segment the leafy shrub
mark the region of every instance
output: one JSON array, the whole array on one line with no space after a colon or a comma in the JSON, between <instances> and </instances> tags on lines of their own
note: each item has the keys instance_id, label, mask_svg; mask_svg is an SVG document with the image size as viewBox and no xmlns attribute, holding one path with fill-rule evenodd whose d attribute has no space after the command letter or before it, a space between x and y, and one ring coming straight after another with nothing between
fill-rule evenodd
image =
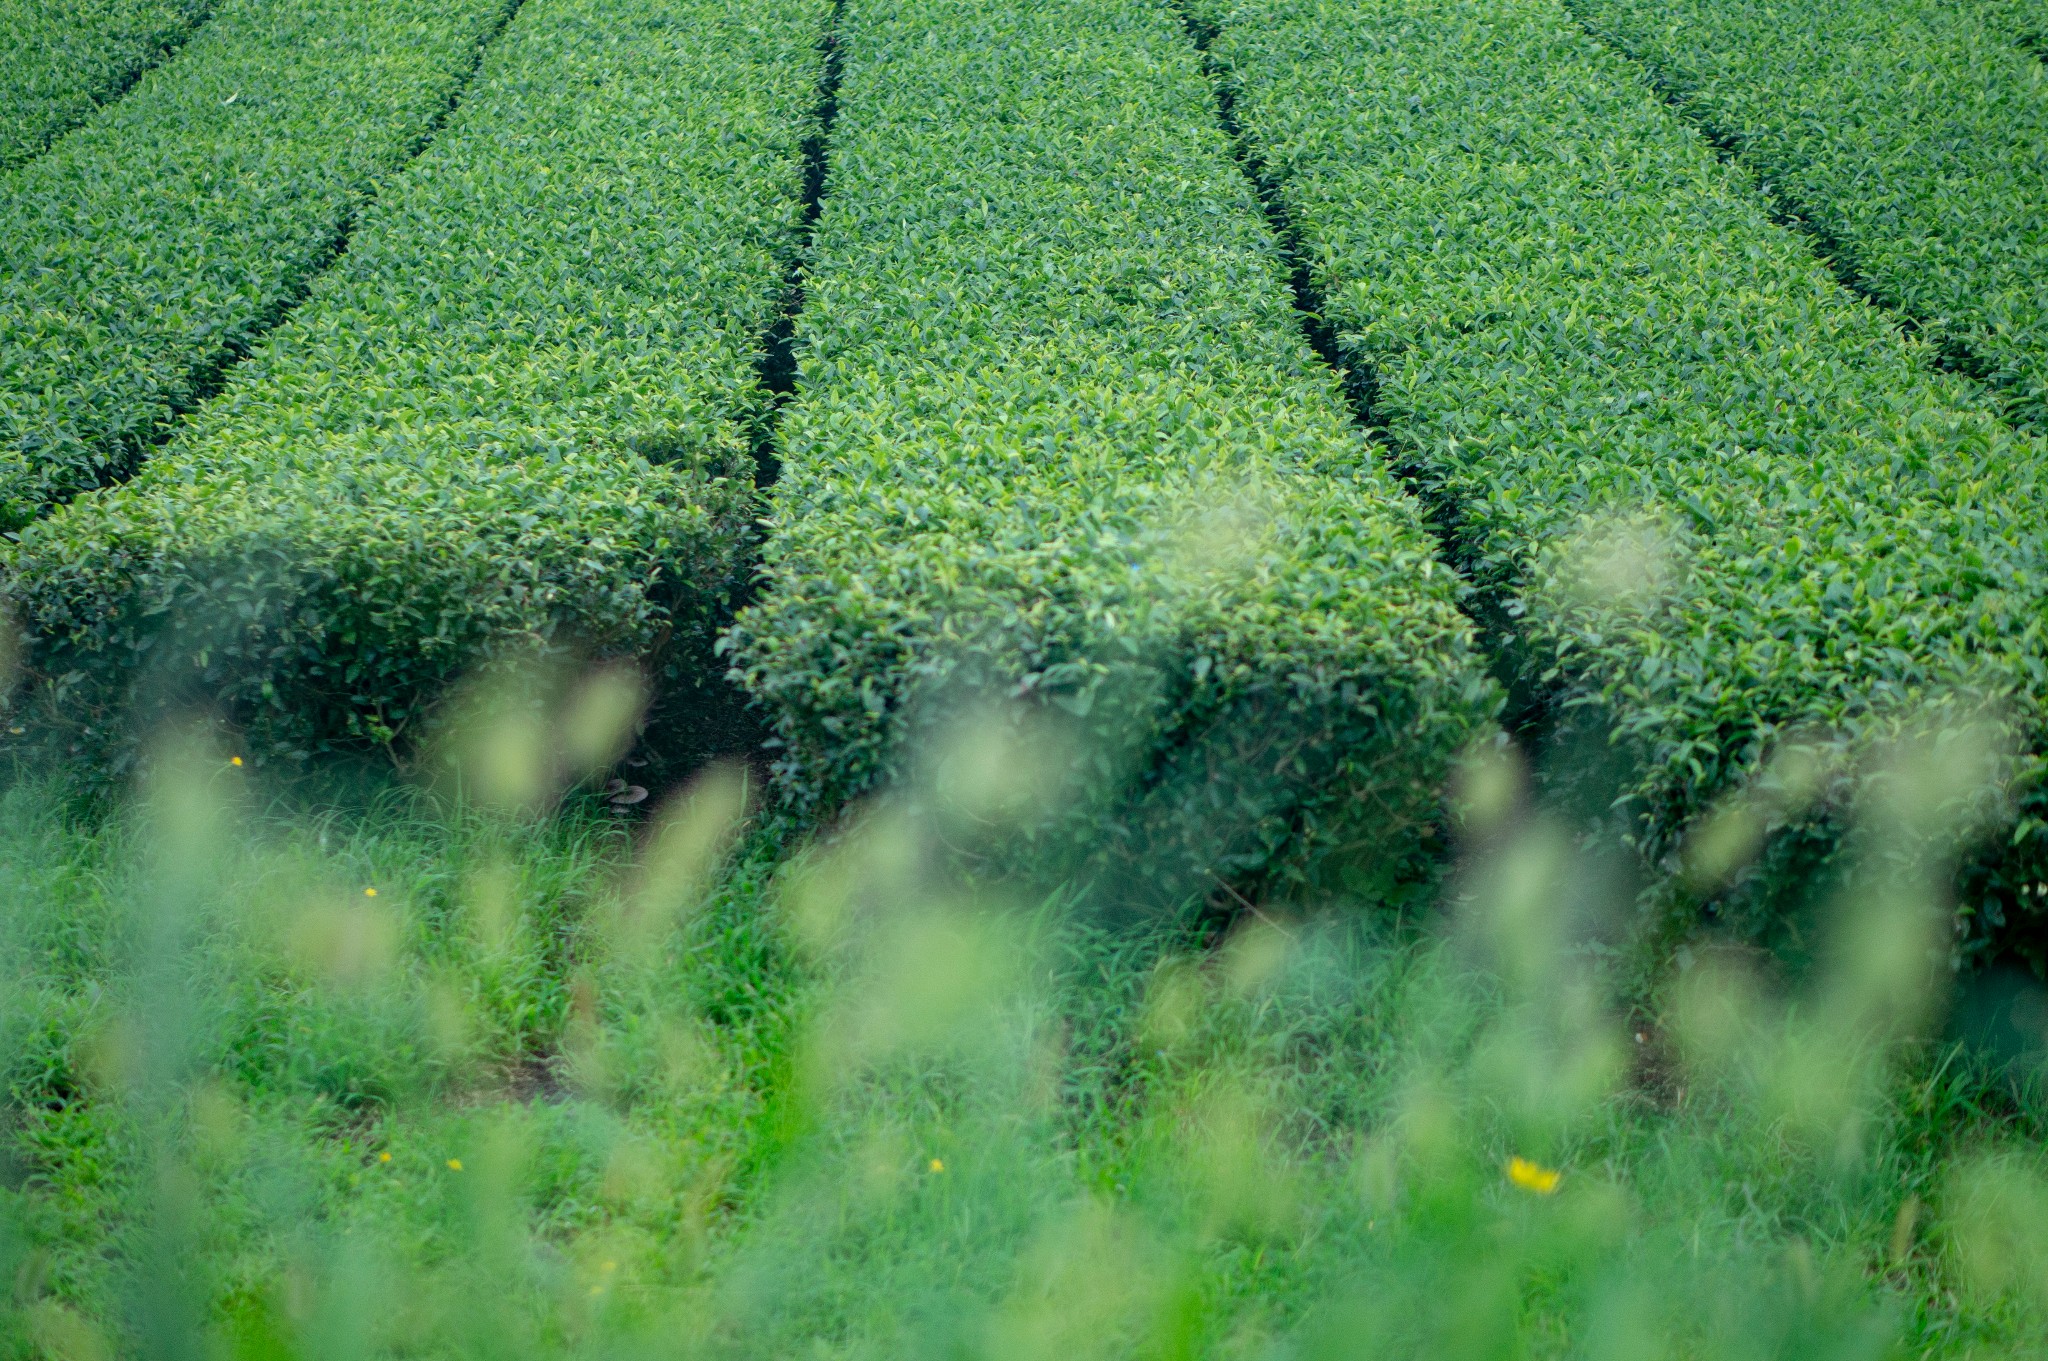
<instances>
[{"instance_id":1,"label":"leafy shrub","mask_svg":"<svg viewBox=\"0 0 2048 1361\"><path fill-rule=\"evenodd\" d=\"M1987 697L2004 702L2039 741L2044 669L2042 606L2048 573L2042 443L2014 435L1975 384L1929 371L1926 351L1844 290L1619 58L1601 50L1553 0L1427 0L1423 3L1220 0L1200 6L1240 116L1297 225L1341 345L1377 374L1379 418L1456 527L1456 554L1512 622L1523 677L1550 692L1561 720L1625 754L1620 809L1652 858L1673 852L1687 823L1760 767L1781 739L1827 731L1852 744L1898 732L1904 714L1949 695L1957 717ZM1987 892L1977 938L2026 893L2034 872L2020 868ZM2041 821L2030 815L2019 832L2038 847Z\"/></svg>"},{"instance_id":2,"label":"leafy shrub","mask_svg":"<svg viewBox=\"0 0 2048 1361\"><path fill-rule=\"evenodd\" d=\"M825 9L818 1L546 0L516 20L448 129L366 215L348 254L177 439L129 484L83 497L22 532L7 589L50 700L105 735L131 703L195 692L222 701L288 754L335 743L404 742L451 674L509 651L552 647L708 659L711 629L743 570L753 500L751 430L765 400L755 373L759 338L772 322L801 214L801 154Z\"/></svg>"},{"instance_id":3,"label":"leafy shrub","mask_svg":"<svg viewBox=\"0 0 2048 1361\"><path fill-rule=\"evenodd\" d=\"M1290 308L1279 255L1221 132L1194 54L1168 12L1137 0L1060 0L1046 4L874 3L849 8L830 172L798 329L800 395L783 420L763 597L743 612L731 636L739 677L772 711L780 786L796 807L820 814L903 768L915 734L992 695L1074 720L1080 757L1051 772L1050 818L1026 814L1024 831L1060 857L1098 844L1135 853L1164 893L1208 885L1207 875L1405 859L1430 820L1452 754L1489 721L1498 701L1418 513L1346 416L1335 379L1306 346Z\"/></svg>"},{"instance_id":4,"label":"leafy shrub","mask_svg":"<svg viewBox=\"0 0 2048 1361\"><path fill-rule=\"evenodd\" d=\"M1981 6L1988 24L2036 56L2048 61L2048 6L2037 0L1982 0Z\"/></svg>"},{"instance_id":5,"label":"leafy shrub","mask_svg":"<svg viewBox=\"0 0 2048 1361\"><path fill-rule=\"evenodd\" d=\"M180 44L211 7L208 0L5 0L0 5L0 47L10 58L0 70L0 170L20 163L40 153L56 135L85 119L95 108Z\"/></svg>"},{"instance_id":6,"label":"leafy shrub","mask_svg":"<svg viewBox=\"0 0 2048 1361\"><path fill-rule=\"evenodd\" d=\"M2048 238L2048 105L2040 62L2011 42L2014 30L1993 16L1937 0L1837 0L1787 7L1742 0L1573 0L1573 6L1597 31L1648 64L1688 114L1739 146L1739 157L1827 241L1830 252L1877 298L1906 312L1935 342L1960 352L2007 394L2021 420L2048 431Z\"/></svg>"},{"instance_id":7,"label":"leafy shrub","mask_svg":"<svg viewBox=\"0 0 2048 1361\"><path fill-rule=\"evenodd\" d=\"M509 0L464 0L425 8L395 0L227 0L175 61L151 73L120 103L12 174L0 199L0 528L14 529L56 501L125 474L171 418L200 400L226 364L276 321L323 266L376 184L414 151L474 65L476 48L502 20Z\"/></svg>"}]
</instances>

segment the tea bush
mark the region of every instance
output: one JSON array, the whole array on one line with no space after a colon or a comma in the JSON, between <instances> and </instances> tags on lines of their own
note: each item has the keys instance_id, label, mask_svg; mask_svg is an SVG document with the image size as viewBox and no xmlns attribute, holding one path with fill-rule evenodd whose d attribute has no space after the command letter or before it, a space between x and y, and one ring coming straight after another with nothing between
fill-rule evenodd
<instances>
[{"instance_id":1,"label":"tea bush","mask_svg":"<svg viewBox=\"0 0 2048 1361\"><path fill-rule=\"evenodd\" d=\"M1348 419L1335 379L1303 341L1273 241L1221 132L1194 54L1168 12L1135 0L1061 0L1028 6L880 3L849 7L830 172L798 331L798 397L783 421L762 592L732 633L738 675L772 714L781 788L796 808L825 812L897 771L911 733L947 722L957 695L1005 697L1073 721L1085 759L1052 762L1058 814L1024 828L1060 856L1103 844L1143 856L1162 893L1208 885L1206 876L1414 857L1454 752L1488 724L1499 701L1419 514Z\"/></svg>"},{"instance_id":2,"label":"tea bush","mask_svg":"<svg viewBox=\"0 0 2048 1361\"><path fill-rule=\"evenodd\" d=\"M765 401L755 370L760 335L772 324L801 214L801 158L826 7L814 0L740 4L727 0L542 0L517 19L449 129L365 217L346 257L177 440L129 484L82 498L22 533L5 586L49 701L93 735L112 736L130 699L167 703L192 692L223 703L278 751L299 755L333 743L404 742L452 675L501 654L562 647L651 658L708 657L709 634L741 574L752 507L752 430Z\"/></svg>"},{"instance_id":3,"label":"tea bush","mask_svg":"<svg viewBox=\"0 0 2048 1361\"><path fill-rule=\"evenodd\" d=\"M1988 23L2038 57L2048 61L2048 7L2035 0L1984 0L1983 7Z\"/></svg>"},{"instance_id":4,"label":"tea bush","mask_svg":"<svg viewBox=\"0 0 2048 1361\"><path fill-rule=\"evenodd\" d=\"M478 46L503 22L509 0L461 0L427 9L390 0L227 0L175 61L156 71L107 112L10 176L0 200L0 529L18 528L49 504L125 474L177 414L200 402L225 365L278 320L325 264L376 185L414 153L473 68Z\"/></svg>"},{"instance_id":5,"label":"tea bush","mask_svg":"<svg viewBox=\"0 0 2048 1361\"><path fill-rule=\"evenodd\" d=\"M1727 0L1642 4L1629 0L1573 0L1573 8L1598 32L1646 63L1686 114L1737 146L1739 157L1820 237L1839 265L1886 305L1902 309L1934 342L1955 350L2007 394L2018 417L2038 431L2048 428L2048 207L2048 87L2040 61L2011 42L2015 29L1970 7L1915 0L1899 4L1841 0L1787 7ZM2030 31L2044 31L2036 6Z\"/></svg>"},{"instance_id":6,"label":"tea bush","mask_svg":"<svg viewBox=\"0 0 2048 1361\"><path fill-rule=\"evenodd\" d=\"M1654 858L1672 851L1689 821L1760 767L1781 738L1832 732L1856 741L1898 733L1902 716L1950 695L1963 711L1989 696L2009 707L2040 750L2047 494L2042 442L2014 434L1975 385L1930 371L1927 352L1845 291L1620 59L1604 51L1550 0L1339 4L1308 0L1197 3L1242 120L1294 222L1343 348L1377 375L1377 418L1456 527L1454 555L1495 598L1530 685L1548 690L1559 717L1627 753L1621 803ZM2006 882L1986 892L1978 940L2006 908L2031 899L2024 850ZM2030 814L2018 838L2038 847L2042 824Z\"/></svg>"},{"instance_id":7,"label":"tea bush","mask_svg":"<svg viewBox=\"0 0 2048 1361\"><path fill-rule=\"evenodd\" d=\"M0 72L0 170L38 155L56 135L77 124L184 41L211 8L209 0L8 0L0 6L0 50L10 55Z\"/></svg>"}]
</instances>

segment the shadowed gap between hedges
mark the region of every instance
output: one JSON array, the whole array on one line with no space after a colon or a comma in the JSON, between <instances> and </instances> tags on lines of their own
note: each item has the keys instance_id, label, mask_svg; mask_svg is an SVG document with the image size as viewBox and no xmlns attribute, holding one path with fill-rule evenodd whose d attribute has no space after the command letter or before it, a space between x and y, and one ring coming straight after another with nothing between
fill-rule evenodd
<instances>
[{"instance_id":1,"label":"shadowed gap between hedges","mask_svg":"<svg viewBox=\"0 0 2048 1361\"><path fill-rule=\"evenodd\" d=\"M1405 455L1377 412L1378 384L1373 367L1347 355L1326 313L1325 299L1312 274L1300 229L1262 155L1236 115L1237 92L1230 73L1211 55L1218 28L1196 15L1185 0L1171 0L1171 6L1199 55L1201 68L1213 91L1219 123L1269 225L1286 271L1297 321L1308 344L1336 375L1354 424L1383 457L1404 488L1420 503L1439 558L1461 574L1458 547L1463 541L1460 508L1429 481L1418 461ZM1473 622L1491 674L1510 696L1502 724L1532 751L1545 750L1555 726L1554 693L1531 682L1532 669L1517 663L1518 638L1505 597L1497 590L1473 586L1458 605Z\"/></svg>"},{"instance_id":2,"label":"shadowed gap between hedges","mask_svg":"<svg viewBox=\"0 0 2048 1361\"><path fill-rule=\"evenodd\" d=\"M144 55L131 69L121 72L110 86L92 96L92 106L83 116L63 122L47 130L39 142L11 161L0 160L0 172L12 172L44 155L62 137L85 122L95 113L121 100L151 71L169 61L212 19L218 7L217 0L209 0L196 9L191 20L181 32L169 38Z\"/></svg>"},{"instance_id":3,"label":"shadowed gap between hedges","mask_svg":"<svg viewBox=\"0 0 2048 1361\"><path fill-rule=\"evenodd\" d=\"M1823 226L1803 215L1770 176L1752 166L1744 157L1745 141L1742 135L1704 115L1657 64L1601 30L1582 11L1576 0L1559 0L1564 10L1590 39L1636 68L1655 95L1704 140L1719 161L1731 168L1755 189L1769 219L1802 240L1834 279L1857 298L1883 312L1904 335L1927 343L1926 351L1935 370L1970 379L1992 394L1999 417L2022 433L2048 435L2048 426L2016 406L2007 387L1995 378L1995 368L1966 341L1954 336L1930 336L1921 318L1863 276L1854 248ZM2014 43L2048 63L2048 48L2016 35Z\"/></svg>"},{"instance_id":4,"label":"shadowed gap between hedges","mask_svg":"<svg viewBox=\"0 0 2048 1361\"><path fill-rule=\"evenodd\" d=\"M235 368L308 297L316 281L345 254L362 209L375 200L375 185L403 173L427 148L458 107L481 68L486 54L527 0L507 0L475 43L468 68L455 82L441 108L432 113L391 169L372 179L369 191L343 214L330 238L315 251L307 268L268 311L257 317L246 337L227 344L188 372L188 389L147 436L129 442L100 472L98 487L113 486L132 477L153 450L162 446L176 434L183 419L222 392ZM74 498L67 495L48 502L38 513L38 518Z\"/></svg>"},{"instance_id":5,"label":"shadowed gap between hedges","mask_svg":"<svg viewBox=\"0 0 2048 1361\"><path fill-rule=\"evenodd\" d=\"M843 74L843 58L839 38L846 0L835 0L819 45L821 65L810 129L800 147L803 169L800 225L797 242L786 274L777 316L762 340L757 370L759 383L771 399L755 433L756 486L764 490L779 479L781 460L774 446L781 413L795 393L798 364L794 334L795 321L805 306L807 266L820 215L828 169L829 143L838 110L838 94Z\"/></svg>"},{"instance_id":6,"label":"shadowed gap between hedges","mask_svg":"<svg viewBox=\"0 0 2048 1361\"><path fill-rule=\"evenodd\" d=\"M752 432L756 490L764 493L778 478L782 462L775 448L781 414L795 394L797 366L794 325L805 304L807 268L824 195L831 133L836 120L843 62L839 38L846 0L835 0L818 44L820 68L807 132L800 145L802 172L799 227L773 320L761 339L756 368L757 381L769 399ZM709 760L739 757L756 766L767 731L754 704L714 661L697 676L659 690L647 715L644 743L657 773L650 780L658 793L678 788ZM760 584L752 568L753 544L749 544L746 568L716 630L721 636L757 593Z\"/></svg>"},{"instance_id":7,"label":"shadowed gap between hedges","mask_svg":"<svg viewBox=\"0 0 2048 1361\"><path fill-rule=\"evenodd\" d=\"M2048 64L2048 29L2040 32L2015 31L2008 29L2004 34L2013 44L2028 54L2043 62Z\"/></svg>"},{"instance_id":8,"label":"shadowed gap between hedges","mask_svg":"<svg viewBox=\"0 0 2048 1361\"><path fill-rule=\"evenodd\" d=\"M1265 217L1281 258L1300 330L1312 350L1334 372L1354 425L1385 461L1403 488L1418 502L1438 557L1468 584L1457 605L1471 621L1490 674L1509 698L1500 723L1527 753L1550 753L1557 741L1557 688L1535 682L1536 668L1521 664L1519 636L1504 592L1474 584L1462 568L1458 546L1465 541L1460 506L1428 478L1419 459L1405 453L1378 413L1378 379L1372 366L1347 354L1327 314L1325 298L1314 277L1300 229L1262 153L1236 114L1237 92L1232 75L1211 53L1219 29L1196 14L1187 0L1169 0L1198 56L1200 67L1213 92L1218 124ZM1199 926L1217 934L1252 904L1228 885L1221 885L1199 919ZM1573 743L1566 760L1582 756L1583 743Z\"/></svg>"}]
</instances>

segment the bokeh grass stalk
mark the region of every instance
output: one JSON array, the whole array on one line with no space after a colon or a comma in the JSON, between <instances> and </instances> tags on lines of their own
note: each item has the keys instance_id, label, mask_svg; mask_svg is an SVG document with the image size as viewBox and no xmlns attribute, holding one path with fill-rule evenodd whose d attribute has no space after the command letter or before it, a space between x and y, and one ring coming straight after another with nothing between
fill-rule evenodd
<instances>
[{"instance_id":1,"label":"bokeh grass stalk","mask_svg":"<svg viewBox=\"0 0 2048 1361\"><path fill-rule=\"evenodd\" d=\"M88 817L26 773L0 799L6 1163L0 1198L0 1355L27 1357L1118 1357L1745 1358L2027 1355L2048 1339L2048 1179L2035 1086L1950 1042L1948 865L1901 865L1899 846L1954 847L1962 833L1925 824L1994 762L1968 733L1891 754L1860 783L1856 826L1871 850L1832 889L1806 951L1780 959L1699 934L1650 1007L1623 1008L1615 971L1634 890L1540 802L1505 746L1472 757L1461 786L1464 850L1433 911L1396 921L1335 903L1232 897L1142 916L1031 880L977 878L956 847L1029 822L1046 786L1016 749L1014 716L961 726L910 785L875 799L822 839L792 848L744 767L711 767L640 818L602 793L638 715L637 689L611 675L479 699L442 777L337 809L268 788L214 732L167 736L128 809Z\"/></svg>"}]
</instances>

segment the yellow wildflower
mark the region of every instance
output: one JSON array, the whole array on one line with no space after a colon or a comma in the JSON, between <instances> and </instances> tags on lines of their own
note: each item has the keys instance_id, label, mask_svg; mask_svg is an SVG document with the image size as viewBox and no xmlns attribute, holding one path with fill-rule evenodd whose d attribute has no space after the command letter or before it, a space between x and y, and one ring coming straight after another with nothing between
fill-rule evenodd
<instances>
[{"instance_id":1,"label":"yellow wildflower","mask_svg":"<svg viewBox=\"0 0 2048 1361\"><path fill-rule=\"evenodd\" d=\"M1547 1168L1519 1156L1509 1158L1505 1171L1508 1179L1517 1186L1540 1195L1548 1195L1555 1192L1561 1179L1561 1171Z\"/></svg>"},{"instance_id":2,"label":"yellow wildflower","mask_svg":"<svg viewBox=\"0 0 2048 1361\"><path fill-rule=\"evenodd\" d=\"M384 1151L379 1153L379 1163L389 1163L393 1157L389 1151Z\"/></svg>"},{"instance_id":3,"label":"yellow wildflower","mask_svg":"<svg viewBox=\"0 0 2048 1361\"><path fill-rule=\"evenodd\" d=\"M929 1170L933 1173L942 1173L945 1169L942 1159L936 1158L932 1158L929 1163Z\"/></svg>"},{"instance_id":4,"label":"yellow wildflower","mask_svg":"<svg viewBox=\"0 0 2048 1361\"><path fill-rule=\"evenodd\" d=\"M459 1158L451 1158L447 1160L446 1166L452 1171L459 1172L463 1171L463 1164Z\"/></svg>"},{"instance_id":5,"label":"yellow wildflower","mask_svg":"<svg viewBox=\"0 0 2048 1361\"><path fill-rule=\"evenodd\" d=\"M235 767L242 767L244 763L242 756L237 755L231 757L231 765Z\"/></svg>"},{"instance_id":6,"label":"yellow wildflower","mask_svg":"<svg viewBox=\"0 0 2048 1361\"><path fill-rule=\"evenodd\" d=\"M367 897L374 897L378 896L378 890L374 887L366 887L363 894Z\"/></svg>"}]
</instances>

